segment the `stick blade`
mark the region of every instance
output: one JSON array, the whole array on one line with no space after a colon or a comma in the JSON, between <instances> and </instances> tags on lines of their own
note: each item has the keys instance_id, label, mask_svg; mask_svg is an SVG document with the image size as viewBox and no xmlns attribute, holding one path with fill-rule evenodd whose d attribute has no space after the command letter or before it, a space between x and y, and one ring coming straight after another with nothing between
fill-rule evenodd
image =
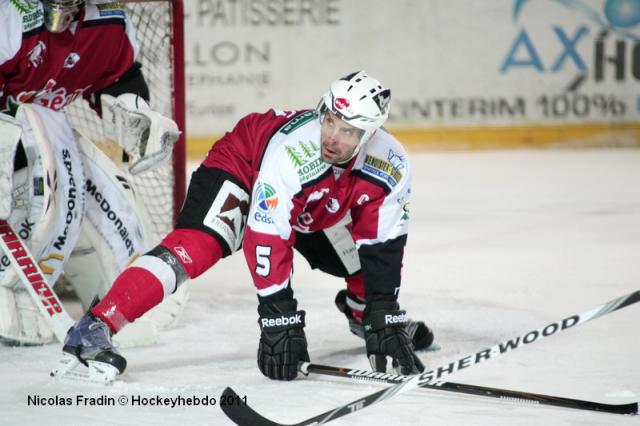
<instances>
[{"instance_id":1,"label":"stick blade","mask_svg":"<svg viewBox=\"0 0 640 426\"><path fill-rule=\"evenodd\" d=\"M220 399L220 406L225 415L236 424L240 426L287 426L272 421L264 417L258 413L242 400L232 388L226 387Z\"/></svg>"},{"instance_id":2,"label":"stick blade","mask_svg":"<svg viewBox=\"0 0 640 426\"><path fill-rule=\"evenodd\" d=\"M638 404L636 401L635 403L623 404L617 405L616 408L615 412L620 413L618 414L638 415L639 413L639 409Z\"/></svg>"}]
</instances>

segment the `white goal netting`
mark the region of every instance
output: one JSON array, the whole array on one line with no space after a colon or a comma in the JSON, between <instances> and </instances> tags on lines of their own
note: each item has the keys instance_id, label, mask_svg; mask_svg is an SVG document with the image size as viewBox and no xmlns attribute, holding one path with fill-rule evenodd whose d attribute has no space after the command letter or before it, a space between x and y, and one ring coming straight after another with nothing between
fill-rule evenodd
<instances>
[{"instance_id":1,"label":"white goal netting","mask_svg":"<svg viewBox=\"0 0 640 426\"><path fill-rule=\"evenodd\" d=\"M184 125L182 117L184 106L184 93L182 84L176 73L180 72L182 53L182 36L176 37L174 19L181 19L181 6L178 2L169 0L158 1L128 1L125 6L131 20L135 27L138 46L138 54L137 61L142 64L142 69L150 91L150 108L174 118L183 132L180 143L184 143ZM152 239L151 244L157 244L162 237L172 229L175 212L180 207L183 190L177 185L184 185L184 157L179 155L173 161L153 170L134 176L128 176L151 224L147 232ZM100 145L104 140L101 121L85 100L78 100L66 109L73 127ZM114 159L120 155L112 150L109 154ZM110 150L107 146L102 145L103 149ZM126 163L121 166L126 169Z\"/></svg>"}]
</instances>

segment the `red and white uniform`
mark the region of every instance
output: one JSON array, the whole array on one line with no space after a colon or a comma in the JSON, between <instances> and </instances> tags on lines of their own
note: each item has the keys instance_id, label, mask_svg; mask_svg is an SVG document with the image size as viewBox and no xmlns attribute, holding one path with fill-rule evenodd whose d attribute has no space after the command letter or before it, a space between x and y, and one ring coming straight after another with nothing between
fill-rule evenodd
<instances>
[{"instance_id":1,"label":"red and white uniform","mask_svg":"<svg viewBox=\"0 0 640 426\"><path fill-rule=\"evenodd\" d=\"M253 113L240 120L232 131L215 143L201 167L194 173L176 229L165 237L160 246L171 251L174 260L162 260L155 254L141 256L117 278L109 292L91 311L116 331L138 318L174 291L184 275L194 279L208 269L226 254L230 254L242 244L258 295L265 297L287 288L292 270L293 251L297 234L338 229L351 214L350 232L353 239L343 249L348 252L358 250L359 266L348 273L362 272L347 278L348 287L359 297L381 297L395 299L398 292L404 247L406 240L411 174L404 149L397 140L380 128L345 167L332 166L321 159L321 125L314 111L284 112L271 110L265 113ZM223 175L233 175L243 189Z\"/></svg>"},{"instance_id":2,"label":"red and white uniform","mask_svg":"<svg viewBox=\"0 0 640 426\"><path fill-rule=\"evenodd\" d=\"M329 165L321 159L320 123L313 111L293 112L276 112L271 110L263 114L252 114L240 120L235 128L214 145L203 165L223 169L242 179L252 194L247 226L243 242L243 249L259 295L267 296L287 286L291 272L295 231L307 233L323 230L333 226L350 213L352 221L351 233L360 254L360 260L365 286L395 289L399 284L402 256L408 225L407 203L410 192L410 171L405 151L398 141L383 129L377 131L345 168ZM382 282L390 277L398 282Z\"/></svg>"},{"instance_id":3,"label":"red and white uniform","mask_svg":"<svg viewBox=\"0 0 640 426\"><path fill-rule=\"evenodd\" d=\"M122 7L115 2L97 5L87 5L68 30L60 33L50 33L43 25L43 7L40 1L22 1L0 0L0 112L15 112L16 104L33 102L59 111L81 95L89 99L91 94L110 85L133 65L136 47L133 29Z\"/></svg>"}]
</instances>

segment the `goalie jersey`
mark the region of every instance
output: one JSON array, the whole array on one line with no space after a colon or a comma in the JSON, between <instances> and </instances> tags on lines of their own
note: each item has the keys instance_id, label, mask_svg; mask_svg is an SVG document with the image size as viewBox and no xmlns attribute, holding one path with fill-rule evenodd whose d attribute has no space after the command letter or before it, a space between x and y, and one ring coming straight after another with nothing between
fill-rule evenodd
<instances>
[{"instance_id":1,"label":"goalie jersey","mask_svg":"<svg viewBox=\"0 0 640 426\"><path fill-rule=\"evenodd\" d=\"M357 155L343 167L325 163L321 157L321 124L315 111L281 112L271 110L262 114L254 113L240 120L232 132L228 133L214 145L203 165L222 169L240 178L249 190L251 197L243 248L258 294L268 296L286 287L291 273L296 233L311 233L332 227L350 213L351 219L350 230L358 253L366 288L385 294L394 293L399 286L403 252L406 241L411 174L404 149L396 139L383 129L379 129L369 141L362 146Z\"/></svg>"},{"instance_id":2,"label":"goalie jersey","mask_svg":"<svg viewBox=\"0 0 640 426\"><path fill-rule=\"evenodd\" d=\"M136 46L133 27L128 20L122 5L116 2L95 5L89 4L81 11L69 29L60 33L51 33L45 29L43 7L41 1L15 0L0 0L0 111L13 115L19 104L32 102L59 111L79 97L84 97L91 101L90 95L110 85L133 66Z\"/></svg>"}]
</instances>

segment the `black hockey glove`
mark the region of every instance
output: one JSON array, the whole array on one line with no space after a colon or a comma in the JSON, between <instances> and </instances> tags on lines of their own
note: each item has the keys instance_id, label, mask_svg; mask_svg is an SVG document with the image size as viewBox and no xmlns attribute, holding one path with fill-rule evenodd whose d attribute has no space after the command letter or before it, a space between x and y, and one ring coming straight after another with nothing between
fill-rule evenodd
<instances>
[{"instance_id":1,"label":"black hockey glove","mask_svg":"<svg viewBox=\"0 0 640 426\"><path fill-rule=\"evenodd\" d=\"M298 370L298 362L303 361L309 362L306 337L304 332L305 320L305 311L297 311L297 301L292 299L273 302L264 302L259 305L258 309L261 334L257 356L258 366L261 372L269 378L279 380L291 380L297 377Z\"/></svg>"},{"instance_id":2,"label":"black hockey glove","mask_svg":"<svg viewBox=\"0 0 640 426\"><path fill-rule=\"evenodd\" d=\"M380 372L387 372L387 356L392 358L393 368L399 369L398 373L405 375L414 374L424 371L424 366L414 352L410 338L407 333L406 328L407 317L404 310L399 310L398 302L386 301L368 302L363 319L367 353L373 370Z\"/></svg>"}]
</instances>

